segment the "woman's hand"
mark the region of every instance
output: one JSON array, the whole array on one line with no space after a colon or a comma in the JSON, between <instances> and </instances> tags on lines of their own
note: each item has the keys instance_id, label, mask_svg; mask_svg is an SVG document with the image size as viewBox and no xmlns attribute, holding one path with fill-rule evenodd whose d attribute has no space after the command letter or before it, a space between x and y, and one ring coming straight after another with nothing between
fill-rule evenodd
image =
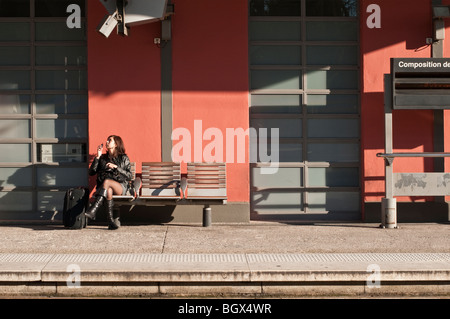
<instances>
[{"instance_id":1,"label":"woman's hand","mask_svg":"<svg viewBox=\"0 0 450 319\"><path fill-rule=\"evenodd\" d=\"M102 154L103 144L102 144L98 146L97 153L97 158L99 158Z\"/></svg>"},{"instance_id":2,"label":"woman's hand","mask_svg":"<svg viewBox=\"0 0 450 319\"><path fill-rule=\"evenodd\" d=\"M116 169L118 166L117 165L110 162L106 164L106 168L109 169Z\"/></svg>"}]
</instances>

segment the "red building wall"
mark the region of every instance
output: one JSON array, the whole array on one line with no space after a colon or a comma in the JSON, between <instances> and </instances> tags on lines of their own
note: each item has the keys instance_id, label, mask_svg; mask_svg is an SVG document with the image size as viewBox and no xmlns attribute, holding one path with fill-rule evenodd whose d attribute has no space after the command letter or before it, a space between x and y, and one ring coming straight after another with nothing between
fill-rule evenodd
<instances>
[{"instance_id":1,"label":"red building wall","mask_svg":"<svg viewBox=\"0 0 450 319\"><path fill-rule=\"evenodd\" d=\"M362 181L364 202L380 202L384 194L384 161L376 156L377 152L384 152L384 98L383 75L390 73L390 57L431 57L431 46L426 44L426 38L432 37L432 26L431 1L418 0L414 1L406 0L399 1L381 0L361 0L361 56L362 78L361 111L361 128L363 168ZM410 151L421 152L433 152L433 111L427 110L403 110L393 112L393 134L394 152ZM416 172L433 171L433 160L420 158L396 158L394 166L394 172ZM378 4L381 10L381 28L369 28L366 22L370 15L366 10L369 4ZM424 198L398 198L398 201L424 200Z\"/></svg>"},{"instance_id":2,"label":"red building wall","mask_svg":"<svg viewBox=\"0 0 450 319\"><path fill-rule=\"evenodd\" d=\"M174 0L175 13L172 17L172 43L173 129L184 128L191 132L192 161L196 160L194 156L195 143L200 141L202 151L211 141L195 138L194 121L201 120L201 135L209 128L215 128L222 132L223 158L226 159L226 139L226 129L247 129L249 124L248 103L248 74L247 1ZM110 133L123 136L129 157L138 163L138 173L142 161L161 161L161 85L160 50L153 42L153 38L161 36L161 25L157 22L131 28L129 37L122 38L114 33L107 39L94 30L106 12L100 1L88 1L88 71L89 99L89 153L94 154L97 145L105 140ZM432 37L431 1L415 0L360 0L361 95L361 153L363 202L380 202L384 194L384 162L375 155L384 151L384 98L383 75L390 73L390 57L431 57L431 46L426 44L426 38ZM394 111L394 151L433 151L433 112L428 110L415 111ZM236 154L243 151L234 143L234 161L228 164L227 178L229 202L249 202L249 172L247 143L245 147L245 163L239 163ZM395 172L420 172L433 170L432 159L408 158L395 160ZM377 4L380 8L381 28L370 28L366 23L371 13L365 10L371 4ZM446 110L444 119L447 132L450 125L450 114ZM399 201L423 201L427 198L400 198ZM444 41L444 57L450 53L450 45ZM445 141L445 151L450 150L450 139ZM450 0L445 0L442 4L450 4Z\"/></svg>"},{"instance_id":3,"label":"red building wall","mask_svg":"<svg viewBox=\"0 0 450 319\"><path fill-rule=\"evenodd\" d=\"M108 39L97 32L96 28L107 11L99 1L88 1L88 76L89 98L89 154L95 154L97 145L105 142L108 135L115 134L123 138L127 152L131 159L139 164L145 160L158 162L161 158L160 102L161 97L160 70L160 51L153 43L153 37L160 37L160 23L142 25L131 29L129 38L118 36L114 30Z\"/></svg>"},{"instance_id":4,"label":"red building wall","mask_svg":"<svg viewBox=\"0 0 450 319\"><path fill-rule=\"evenodd\" d=\"M191 133L192 146L200 140L194 141L194 120L201 120L203 132L210 127L219 129L223 136L223 157L226 162L226 143L234 143L230 139L226 140L226 129L231 128L235 129L240 128L247 129L249 125L248 94L248 65L247 2L240 0L219 1L201 0L175 0L175 14L173 18L173 128L187 128ZM227 163L227 177L229 201L249 202L249 176L248 153L247 149L238 149L235 141L235 155L240 151L246 153L246 163L238 163L238 158L234 156L233 163ZM203 149L210 141L204 140ZM194 151L191 157L194 162Z\"/></svg>"},{"instance_id":5,"label":"red building wall","mask_svg":"<svg viewBox=\"0 0 450 319\"><path fill-rule=\"evenodd\" d=\"M194 120L202 120L202 132L211 127L216 128L223 132L224 162L226 158L226 128L248 128L249 123L248 110L248 77L247 2L240 0L219 1L201 0L174 0L175 13L172 17L172 41L173 129L185 128L190 131L192 138L192 149L194 149ZM141 170L140 163L144 161L161 161L161 61L160 50L153 42L154 37L161 37L161 26L159 22L132 27L128 37L120 37L114 32L106 39L94 30L107 12L99 1L88 1L88 61L89 109L89 153L94 154L99 143L104 142L109 133L122 136L130 159L137 162L137 173ZM235 153L245 151L246 163L237 163L237 159L227 165L228 202L249 202L249 178L248 151L246 146L244 150L235 149ZM201 141L203 149L210 141Z\"/></svg>"}]
</instances>

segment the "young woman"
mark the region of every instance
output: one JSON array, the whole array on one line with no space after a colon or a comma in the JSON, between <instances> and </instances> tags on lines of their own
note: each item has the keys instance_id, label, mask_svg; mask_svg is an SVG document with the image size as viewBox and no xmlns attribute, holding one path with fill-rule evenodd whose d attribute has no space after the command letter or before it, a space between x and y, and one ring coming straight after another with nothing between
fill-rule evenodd
<instances>
[{"instance_id":1,"label":"young woman","mask_svg":"<svg viewBox=\"0 0 450 319\"><path fill-rule=\"evenodd\" d=\"M107 138L106 145L106 153L102 155L103 144L99 145L96 156L89 169L89 176L97 175L97 189L95 202L91 205L86 213L87 217L94 220L99 209L106 199L107 213L107 218L109 225L108 229L115 229L119 228L119 223L114 221L113 212L113 195L125 195L130 180L132 176L130 160L126 154L124 144L120 136L112 135Z\"/></svg>"}]
</instances>

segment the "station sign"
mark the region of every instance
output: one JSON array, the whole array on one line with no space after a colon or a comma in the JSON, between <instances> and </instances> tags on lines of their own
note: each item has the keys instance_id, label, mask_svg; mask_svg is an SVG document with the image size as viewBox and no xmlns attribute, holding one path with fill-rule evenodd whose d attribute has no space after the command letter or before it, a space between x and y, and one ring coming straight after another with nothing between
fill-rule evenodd
<instances>
[{"instance_id":1,"label":"station sign","mask_svg":"<svg viewBox=\"0 0 450 319\"><path fill-rule=\"evenodd\" d=\"M392 101L392 109L450 109L450 58L391 58Z\"/></svg>"}]
</instances>

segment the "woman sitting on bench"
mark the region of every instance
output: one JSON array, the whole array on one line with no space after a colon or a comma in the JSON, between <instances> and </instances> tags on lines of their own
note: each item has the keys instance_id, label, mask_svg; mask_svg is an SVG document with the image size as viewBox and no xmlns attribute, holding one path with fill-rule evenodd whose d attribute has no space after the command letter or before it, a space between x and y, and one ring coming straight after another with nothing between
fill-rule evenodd
<instances>
[{"instance_id":1,"label":"woman sitting on bench","mask_svg":"<svg viewBox=\"0 0 450 319\"><path fill-rule=\"evenodd\" d=\"M103 144L99 145L96 156L89 169L89 175L93 176L97 174L97 189L95 202L91 205L86 213L87 218L94 220L99 209L106 199L108 228L113 230L119 228L119 220L115 221L113 215L113 195L125 195L130 181L132 177L131 168L131 164L129 159L125 152L124 144L120 136L115 135L111 135L107 138L106 145L106 153L102 155Z\"/></svg>"}]
</instances>

